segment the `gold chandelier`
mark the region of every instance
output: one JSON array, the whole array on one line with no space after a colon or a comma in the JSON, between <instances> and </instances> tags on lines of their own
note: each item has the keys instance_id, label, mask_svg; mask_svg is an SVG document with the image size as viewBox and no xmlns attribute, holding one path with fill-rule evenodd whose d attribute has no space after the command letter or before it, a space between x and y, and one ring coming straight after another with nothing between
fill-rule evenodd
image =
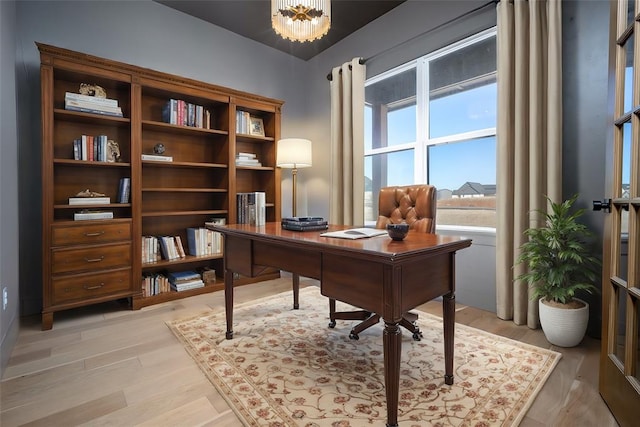
<instances>
[{"instance_id":1,"label":"gold chandelier","mask_svg":"<svg viewBox=\"0 0 640 427\"><path fill-rule=\"evenodd\" d=\"M326 35L330 27L331 16L330 5L330 0L271 0L271 12L272 26L277 34L286 39L302 42L317 40Z\"/></svg>"}]
</instances>

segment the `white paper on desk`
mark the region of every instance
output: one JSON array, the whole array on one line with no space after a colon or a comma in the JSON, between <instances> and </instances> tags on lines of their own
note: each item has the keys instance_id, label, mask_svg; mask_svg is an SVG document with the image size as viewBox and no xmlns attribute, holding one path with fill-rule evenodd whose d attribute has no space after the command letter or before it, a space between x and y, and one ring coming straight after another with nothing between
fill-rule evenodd
<instances>
[{"instance_id":1,"label":"white paper on desk","mask_svg":"<svg viewBox=\"0 0 640 427\"><path fill-rule=\"evenodd\" d=\"M387 231L379 229L367 228L355 228L346 230L327 232L321 233L320 236L327 237L341 238L348 239L357 239L366 238L383 235L387 235Z\"/></svg>"}]
</instances>

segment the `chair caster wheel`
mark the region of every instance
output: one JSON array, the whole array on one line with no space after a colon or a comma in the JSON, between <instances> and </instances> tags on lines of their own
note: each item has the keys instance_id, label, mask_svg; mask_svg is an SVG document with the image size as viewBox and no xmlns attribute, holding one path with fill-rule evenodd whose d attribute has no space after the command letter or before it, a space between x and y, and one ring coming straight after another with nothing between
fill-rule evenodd
<instances>
[{"instance_id":1,"label":"chair caster wheel","mask_svg":"<svg viewBox=\"0 0 640 427\"><path fill-rule=\"evenodd\" d=\"M335 328L336 324L336 322L334 321L330 321L328 325L329 328Z\"/></svg>"},{"instance_id":2,"label":"chair caster wheel","mask_svg":"<svg viewBox=\"0 0 640 427\"><path fill-rule=\"evenodd\" d=\"M352 332L349 334L349 338L353 340L359 340L359 338L358 334Z\"/></svg>"}]
</instances>

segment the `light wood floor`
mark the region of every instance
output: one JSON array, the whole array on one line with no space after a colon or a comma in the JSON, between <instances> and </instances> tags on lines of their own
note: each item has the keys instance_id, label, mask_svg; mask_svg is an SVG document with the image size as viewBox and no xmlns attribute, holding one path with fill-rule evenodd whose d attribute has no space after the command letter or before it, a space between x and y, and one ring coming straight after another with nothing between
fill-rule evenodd
<instances>
[{"instance_id":1,"label":"light wood floor","mask_svg":"<svg viewBox=\"0 0 640 427\"><path fill-rule=\"evenodd\" d=\"M115 302L56 314L52 331L40 331L40 317L23 318L18 340L0 384L0 423L3 427L18 426L69 426L80 425L103 426L242 426L221 396L200 371L164 322L198 314L212 308L223 309L224 299L222 291L131 311ZM530 344L561 351L563 357L521 423L522 427L553 426L591 426L604 427L617 425L597 391L598 375L599 341L587 337L581 345L572 349L552 348L541 331L516 326L511 322L501 321L492 313L459 305L455 321ZM240 302L290 290L290 277L236 288L235 301ZM420 307L424 311L440 315L441 303L431 302ZM310 280L303 280L301 285L316 284Z\"/></svg>"}]
</instances>

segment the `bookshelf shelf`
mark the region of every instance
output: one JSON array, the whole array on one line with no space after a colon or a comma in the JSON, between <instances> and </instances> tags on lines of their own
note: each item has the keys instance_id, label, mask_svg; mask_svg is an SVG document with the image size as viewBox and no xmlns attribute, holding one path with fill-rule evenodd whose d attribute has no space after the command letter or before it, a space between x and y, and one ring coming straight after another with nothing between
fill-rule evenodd
<instances>
[{"instance_id":1,"label":"bookshelf shelf","mask_svg":"<svg viewBox=\"0 0 640 427\"><path fill-rule=\"evenodd\" d=\"M160 260L155 262L149 263L143 263L142 266L143 271L161 269L165 268L169 266L174 266L187 264L198 263L205 261L214 260L223 258L223 253L216 253L211 255L203 256L196 256L188 255L184 258L177 259L171 260Z\"/></svg>"},{"instance_id":2,"label":"bookshelf shelf","mask_svg":"<svg viewBox=\"0 0 640 427\"><path fill-rule=\"evenodd\" d=\"M128 126L130 123L130 119L125 117L121 117L88 113L62 109L54 109L55 119L60 120L64 120L78 122L98 122L98 121L115 123L124 126Z\"/></svg>"},{"instance_id":3,"label":"bookshelf shelf","mask_svg":"<svg viewBox=\"0 0 640 427\"><path fill-rule=\"evenodd\" d=\"M224 256L219 253L146 263L142 261L156 257L152 252L142 252L151 248L148 237L170 237L179 252L179 240L185 253L194 228L204 228L206 222L216 221L235 222L238 214L237 194L241 192L265 192L266 221L280 221L280 171L276 167L276 142L280 137L281 101L43 44L37 43L41 59L40 70L42 133L42 216L43 296L42 329L52 329L54 312L127 297L133 309L224 289ZM145 283L145 276L186 271L217 271L217 283L193 290L152 295ZM106 162L74 160L74 140L103 135L117 143L121 162ZM129 203L69 205L67 200L85 189L104 194L117 202L125 177L130 181ZM265 136L237 134L237 110L246 111L263 121ZM96 257L109 257L111 263L78 264L78 269L60 273L72 258L88 248L96 252ZM98 105L114 105L121 109L123 117L66 110L69 99L86 101L91 111L108 111ZM77 96L81 84L98 85L106 91L106 100L87 99ZM97 293L73 288L74 300L69 300L68 291L85 280L107 280ZM113 213L113 219L74 220L75 214L84 209ZM242 152L255 153L262 166L235 166L235 156ZM234 277L234 286L279 277L279 271L269 270L258 278ZM142 160L142 154L158 154L173 158L171 162ZM216 250L219 241L214 234L206 245ZM181 120L173 120L173 113L178 114L175 105L180 105ZM168 121L199 126L175 125Z\"/></svg>"},{"instance_id":4,"label":"bookshelf shelf","mask_svg":"<svg viewBox=\"0 0 640 427\"><path fill-rule=\"evenodd\" d=\"M228 212L225 210L204 210L200 211L165 211L143 212L142 215L144 217L156 217L173 216L177 216L212 215L223 215Z\"/></svg>"},{"instance_id":5,"label":"bookshelf shelf","mask_svg":"<svg viewBox=\"0 0 640 427\"><path fill-rule=\"evenodd\" d=\"M60 165L80 167L87 167L110 168L130 168L131 164L127 162L112 162L94 161L90 161L67 159L54 159L53 161L54 165Z\"/></svg>"},{"instance_id":6,"label":"bookshelf shelf","mask_svg":"<svg viewBox=\"0 0 640 427\"><path fill-rule=\"evenodd\" d=\"M155 161L143 160L142 162L144 167L163 167L172 168L170 167L179 168L215 168L224 169L228 168L228 164L214 163L207 163L185 162L173 162Z\"/></svg>"},{"instance_id":7,"label":"bookshelf shelf","mask_svg":"<svg viewBox=\"0 0 640 427\"><path fill-rule=\"evenodd\" d=\"M162 187L158 188L143 188L142 191L145 192L159 192L194 193L192 192L201 193L225 193L229 190L218 188L177 188Z\"/></svg>"},{"instance_id":8,"label":"bookshelf shelf","mask_svg":"<svg viewBox=\"0 0 640 427\"><path fill-rule=\"evenodd\" d=\"M156 130L164 132L175 133L185 133L183 134L198 133L216 135L228 135L228 132L223 130L201 128L189 126L183 126L160 122L144 120L142 122L144 130Z\"/></svg>"}]
</instances>

